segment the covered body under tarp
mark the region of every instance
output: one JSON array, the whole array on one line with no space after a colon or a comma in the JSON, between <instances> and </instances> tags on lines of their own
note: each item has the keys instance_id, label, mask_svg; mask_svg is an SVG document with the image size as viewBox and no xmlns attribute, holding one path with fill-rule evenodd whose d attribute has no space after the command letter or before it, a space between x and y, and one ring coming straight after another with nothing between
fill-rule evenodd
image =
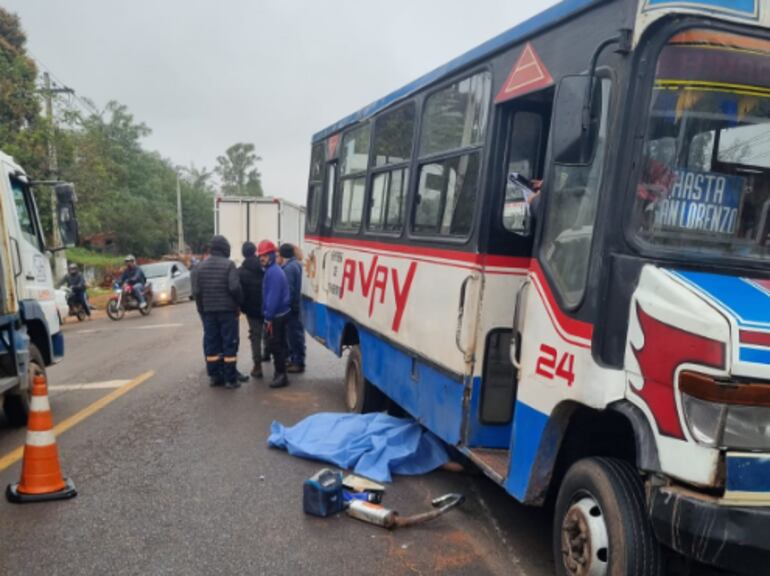
<instances>
[{"instance_id":1,"label":"covered body under tarp","mask_svg":"<svg viewBox=\"0 0 770 576\"><path fill-rule=\"evenodd\" d=\"M446 449L439 439L412 419L397 418L383 413L355 414L333 413L317 413L288 428L276 420L272 424L268 443L270 447L284 449L294 456L324 461L377 481L391 482L391 474L416 475L427 473L445 464L449 459Z\"/></svg>"}]
</instances>

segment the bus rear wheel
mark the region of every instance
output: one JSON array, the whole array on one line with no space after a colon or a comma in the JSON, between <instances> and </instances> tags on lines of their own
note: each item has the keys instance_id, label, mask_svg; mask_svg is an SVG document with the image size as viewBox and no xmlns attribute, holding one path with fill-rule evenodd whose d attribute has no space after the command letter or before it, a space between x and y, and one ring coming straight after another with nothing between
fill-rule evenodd
<instances>
[{"instance_id":1,"label":"bus rear wheel","mask_svg":"<svg viewBox=\"0 0 770 576\"><path fill-rule=\"evenodd\" d=\"M577 462L568 471L561 485L556 504L553 531L553 549L556 572L559 576L663 576L662 548L655 538L645 511L643 484L635 468L628 462L610 458L588 458Z\"/></svg>"},{"instance_id":2,"label":"bus rear wheel","mask_svg":"<svg viewBox=\"0 0 770 576\"><path fill-rule=\"evenodd\" d=\"M348 411L356 413L365 413L383 410L386 406L386 398L381 391L363 377L363 362L359 346L355 345L350 347L345 374L345 398Z\"/></svg>"}]
</instances>

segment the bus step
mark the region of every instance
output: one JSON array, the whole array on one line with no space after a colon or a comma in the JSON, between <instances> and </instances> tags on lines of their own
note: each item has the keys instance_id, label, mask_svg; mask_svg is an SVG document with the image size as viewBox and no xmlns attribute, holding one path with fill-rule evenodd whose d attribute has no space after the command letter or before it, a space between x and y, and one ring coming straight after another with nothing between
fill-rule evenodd
<instances>
[{"instance_id":1,"label":"bus step","mask_svg":"<svg viewBox=\"0 0 770 576\"><path fill-rule=\"evenodd\" d=\"M483 470L484 472L499 483L504 481L508 473L510 457L510 451L502 449L467 448L463 450L464 454Z\"/></svg>"}]
</instances>

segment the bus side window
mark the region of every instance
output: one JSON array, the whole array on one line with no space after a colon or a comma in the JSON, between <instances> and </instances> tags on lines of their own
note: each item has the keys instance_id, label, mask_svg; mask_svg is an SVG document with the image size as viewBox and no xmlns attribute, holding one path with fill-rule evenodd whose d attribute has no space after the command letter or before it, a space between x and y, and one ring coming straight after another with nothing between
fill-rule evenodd
<instances>
[{"instance_id":1,"label":"bus side window","mask_svg":"<svg viewBox=\"0 0 770 576\"><path fill-rule=\"evenodd\" d=\"M326 167L326 210L324 224L327 229L331 229L334 214L335 196L337 177L337 162L329 162Z\"/></svg>"},{"instance_id":2,"label":"bus side window","mask_svg":"<svg viewBox=\"0 0 770 576\"><path fill-rule=\"evenodd\" d=\"M335 200L334 205L336 211L333 223L335 230L355 233L359 231L362 220L366 185L366 173L368 165L371 130L371 125L367 123L345 133L342 140L340 173L339 200Z\"/></svg>"},{"instance_id":3,"label":"bus side window","mask_svg":"<svg viewBox=\"0 0 770 576\"><path fill-rule=\"evenodd\" d=\"M317 233L321 208L322 190L320 183L311 183L309 187L307 205L308 215L307 213L306 228L307 232L312 233Z\"/></svg>"},{"instance_id":4,"label":"bus side window","mask_svg":"<svg viewBox=\"0 0 770 576\"><path fill-rule=\"evenodd\" d=\"M502 222L505 229L511 232L526 234L529 226L524 222L529 209L527 205L531 199L522 194L522 186L517 184L516 173L529 180L540 178L541 174L540 162L543 147L544 119L542 115L534 112L526 111L518 111L513 114L508 123L508 135L505 180L505 189L502 216Z\"/></svg>"},{"instance_id":5,"label":"bus side window","mask_svg":"<svg viewBox=\"0 0 770 576\"><path fill-rule=\"evenodd\" d=\"M594 93L594 112L598 118L595 152L590 164L554 164L547 201L547 211L541 252L543 260L567 305L573 307L578 305L582 299L586 287L595 220L606 152L611 81L605 78L600 80ZM559 122L559 105L557 101L554 122Z\"/></svg>"},{"instance_id":6,"label":"bus side window","mask_svg":"<svg viewBox=\"0 0 770 576\"><path fill-rule=\"evenodd\" d=\"M324 143L316 143L311 150L311 164L308 189L307 208L308 212L306 222L306 230L311 233L318 233L321 206L322 178L322 170L324 163Z\"/></svg>"},{"instance_id":7,"label":"bus side window","mask_svg":"<svg viewBox=\"0 0 770 576\"><path fill-rule=\"evenodd\" d=\"M429 157L420 163L418 185L413 212L412 230L415 234L448 237L468 237L471 232L475 210L480 172L480 157L488 120L491 85L491 75L487 72L481 72L457 82L428 96L424 109L422 130L420 138L420 157Z\"/></svg>"}]
</instances>

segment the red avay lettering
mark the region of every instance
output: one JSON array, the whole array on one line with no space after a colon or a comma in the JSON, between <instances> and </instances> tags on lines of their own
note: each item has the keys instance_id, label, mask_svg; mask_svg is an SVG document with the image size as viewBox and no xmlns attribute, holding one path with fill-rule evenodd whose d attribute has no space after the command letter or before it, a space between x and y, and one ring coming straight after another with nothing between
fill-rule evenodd
<instances>
[{"instance_id":1,"label":"red avay lettering","mask_svg":"<svg viewBox=\"0 0 770 576\"><path fill-rule=\"evenodd\" d=\"M380 304L384 304L387 285L388 272L387 267L381 266L377 268L374 280L374 286L370 301L369 312L369 317L371 317L373 313L374 303L378 289L380 293L380 298L379 300Z\"/></svg>"},{"instance_id":2,"label":"red avay lettering","mask_svg":"<svg viewBox=\"0 0 770 576\"><path fill-rule=\"evenodd\" d=\"M343 298L346 291L353 291L355 288L355 261L351 260L345 260L343 267L343 276L340 288L339 295L340 299Z\"/></svg>"},{"instance_id":3,"label":"red avay lettering","mask_svg":"<svg viewBox=\"0 0 770 576\"><path fill-rule=\"evenodd\" d=\"M399 287L398 271L394 268L391 270L393 279L393 283L396 300L396 313L393 320L392 329L398 333L401 321L406 305L412 282L417 266L417 262L412 262L408 270L403 286Z\"/></svg>"},{"instance_id":4,"label":"red avay lettering","mask_svg":"<svg viewBox=\"0 0 770 576\"><path fill-rule=\"evenodd\" d=\"M402 284L397 269L388 267L379 263L379 256L374 256L367 269L363 262L352 259L345 259L339 293L339 298L343 299L347 293L356 291L356 271L358 271L360 290L361 295L369 301L369 318L373 315L376 302L381 305L385 303L389 280L392 286L391 290L396 308L392 321L391 327L393 331L398 332L408 300L411 287L417 266L417 262L411 262Z\"/></svg>"},{"instance_id":5,"label":"red avay lettering","mask_svg":"<svg viewBox=\"0 0 770 576\"><path fill-rule=\"evenodd\" d=\"M369 297L369 293L371 285L375 270L377 268L378 256L374 256L370 265L369 271L367 275L364 274L364 262L358 262L358 267L361 278L363 295L365 298ZM370 317L371 315L371 307L370 309Z\"/></svg>"}]
</instances>

